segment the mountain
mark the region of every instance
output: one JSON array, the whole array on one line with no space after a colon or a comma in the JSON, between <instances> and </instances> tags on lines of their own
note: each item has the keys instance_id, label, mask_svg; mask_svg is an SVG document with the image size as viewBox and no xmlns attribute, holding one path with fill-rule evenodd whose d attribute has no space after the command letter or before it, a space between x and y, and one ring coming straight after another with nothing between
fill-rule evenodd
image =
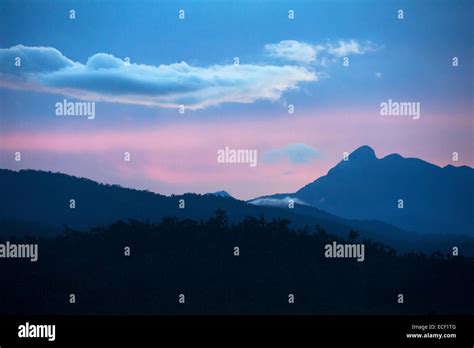
<instances>
[{"instance_id":1,"label":"mountain","mask_svg":"<svg viewBox=\"0 0 474 348\"><path fill-rule=\"evenodd\" d=\"M455 167L451 165L440 167L416 158L405 158L397 154L392 154L380 159L376 157L375 151L368 146L362 146L350 154L347 161L341 161L324 176L303 187L294 193L273 195L252 200L254 204L267 204L266 202L276 201L289 197L332 214L350 219L370 219L382 221L396 226L402 229L427 234L474 234L474 169L467 166Z\"/></svg>"},{"instance_id":2,"label":"mountain","mask_svg":"<svg viewBox=\"0 0 474 348\"><path fill-rule=\"evenodd\" d=\"M299 204L297 199L292 209L288 204L276 206L261 206L252 204L229 197L208 194L204 195L190 194L166 196L150 192L126 188L116 185L101 184L91 180L58 173L30 170L14 171L0 168L0 196L2 200L0 207L0 238L29 235L40 237L51 237L62 232L65 225L72 229L83 231L99 226L107 225L119 221L136 220L154 223L158 223L167 217L175 217L181 219L205 220L213 217L216 210L221 209L226 212L230 223L238 223L249 217L264 218L268 221L275 219L285 219L290 221L293 228L306 228L309 233L316 231L317 227L336 235L346 238L352 229L360 232L360 240L369 239L386 244L402 251L413 250L421 250L427 252L438 250L448 251L454 245L463 245L463 253L474 255L474 238L452 236L437 236L433 238L406 231L395 226L380 221L348 219L339 217L309 205ZM75 199L75 209L70 208L70 199Z\"/></svg>"},{"instance_id":3,"label":"mountain","mask_svg":"<svg viewBox=\"0 0 474 348\"><path fill-rule=\"evenodd\" d=\"M215 192L211 193L207 193L208 195L212 195L216 196L223 197L233 198L229 193L223 190L222 190Z\"/></svg>"},{"instance_id":4,"label":"mountain","mask_svg":"<svg viewBox=\"0 0 474 348\"><path fill-rule=\"evenodd\" d=\"M164 217L172 216L183 219L201 220L211 218L217 209L225 210L231 223L243 221L247 217L264 217L268 220L277 219L288 219L294 227L309 227L309 231L313 231L319 226L329 232L346 237L351 229L358 229L362 238L370 238L397 247L410 248L410 245L403 244L410 237L409 233L393 226L375 221L356 221L340 218L313 207L296 204L291 210L288 206L280 207L257 206L232 198L208 194L204 195L192 194L166 196L150 192L124 188L117 185L100 184L91 180L58 173L30 170L15 171L0 169L0 195L3 201L0 207L0 235L25 235L48 236L60 233L64 225L77 230L86 230L93 227L131 219L143 221L160 222ZM74 199L75 207L70 209L71 199Z\"/></svg>"}]
</instances>

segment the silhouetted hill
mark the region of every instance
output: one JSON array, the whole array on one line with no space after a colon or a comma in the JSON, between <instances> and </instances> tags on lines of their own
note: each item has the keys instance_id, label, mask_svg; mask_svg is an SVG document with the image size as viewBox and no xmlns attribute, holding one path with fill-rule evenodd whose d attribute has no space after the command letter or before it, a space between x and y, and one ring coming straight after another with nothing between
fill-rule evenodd
<instances>
[{"instance_id":1,"label":"silhouetted hill","mask_svg":"<svg viewBox=\"0 0 474 348\"><path fill-rule=\"evenodd\" d=\"M359 230L362 239L369 238L385 243L400 250L422 250L428 252L439 250L448 251L459 241L440 238L430 243L420 243L418 235L379 221L367 220L351 220L338 217L310 206L297 204L291 209L286 205L282 207L258 206L228 197L192 194L166 196L150 192L124 188L117 185L100 184L89 179L79 178L63 174L31 170L15 171L0 169L0 193L3 201L0 207L0 236L18 235L49 236L60 233L64 225L77 230L86 230L93 227L110 224L118 220L133 220L157 222L168 216L199 221L213 216L216 209L226 210L230 223L237 223L248 217L272 219L277 218L289 219L292 227L299 228L320 226L334 234L346 237L351 230ZM464 240L462 252L466 255L474 254L474 241ZM70 199L75 199L75 209L70 208Z\"/></svg>"},{"instance_id":2,"label":"silhouetted hill","mask_svg":"<svg viewBox=\"0 0 474 348\"><path fill-rule=\"evenodd\" d=\"M397 154L392 154L380 159L376 157L374 150L368 146L362 146L350 154L348 161L341 161L324 176L305 186L294 193L274 195L257 199L257 203L261 204L288 196L335 215L351 219L366 219L377 220L392 224L406 230L414 231L425 234L436 233L474 235L474 169L466 166L456 167L450 165L443 168L415 158L404 158ZM403 210L398 207L399 199L403 199Z\"/></svg>"},{"instance_id":3,"label":"silhouetted hill","mask_svg":"<svg viewBox=\"0 0 474 348\"><path fill-rule=\"evenodd\" d=\"M264 216L268 219L279 218L289 219L294 226L321 226L336 234L345 235L352 229L351 221L342 219L314 208L296 205L294 209L273 207L257 206L228 197L209 195L188 194L177 196L165 196L146 191L124 188L117 185L100 184L89 179L79 178L63 174L31 170L15 171L0 169L0 191L5 203L0 208L0 235L43 235L58 233L64 225L81 230L112 223L118 220L127 220L131 219L156 222L167 216L174 216L179 218L204 219L211 217L216 209L225 209L231 222L238 222L249 216L258 217ZM372 237L399 247L398 241L405 241L407 237L406 232L389 225L365 221L354 223L360 231L362 236ZM75 199L75 209L70 208L70 199ZM180 208L180 201L184 199L184 208Z\"/></svg>"},{"instance_id":4,"label":"silhouetted hill","mask_svg":"<svg viewBox=\"0 0 474 348\"><path fill-rule=\"evenodd\" d=\"M88 179L75 177L63 174L32 170L15 171L0 169L0 191L4 203L0 208L0 219L10 230L3 233L12 232L16 225L20 230L30 229L30 234L34 234L35 226L55 228L57 232L65 225L78 230L112 223L118 220L136 220L156 222L167 216L199 220L211 217L216 209L225 209L231 222L238 222L249 216L258 217L264 216L268 219L279 218L289 219L296 226L314 226L319 225L337 234L346 235L351 228L351 222L313 208L296 205L294 209L257 206L229 197L208 194L204 195L190 194L166 196L150 192L124 188L117 185L100 184ZM388 235L403 236L405 232L384 224L379 233ZM361 232L364 236L366 224L369 230L379 230L380 226L372 227L370 223L362 223ZM75 199L75 209L70 208L70 199Z\"/></svg>"}]
</instances>

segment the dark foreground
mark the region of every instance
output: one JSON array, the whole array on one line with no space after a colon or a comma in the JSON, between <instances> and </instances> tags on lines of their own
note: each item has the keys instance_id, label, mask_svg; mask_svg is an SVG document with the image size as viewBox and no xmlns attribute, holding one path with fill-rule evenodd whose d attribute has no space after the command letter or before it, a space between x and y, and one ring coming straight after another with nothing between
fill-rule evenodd
<instances>
[{"instance_id":1,"label":"dark foreground","mask_svg":"<svg viewBox=\"0 0 474 348\"><path fill-rule=\"evenodd\" d=\"M316 315L415 314L474 314L474 261L462 256L446 256L440 253L429 255L414 253L399 255L392 249L373 241L359 241L356 233L351 233L346 241L322 230L289 230L289 221L249 218L238 224L229 225L225 213L219 210L214 217L205 221L179 220L168 217L158 224L134 221L117 223L85 232L70 231L67 227L61 236L52 239L8 240L18 242L39 243L39 255L37 263L22 259L1 259L0 315L44 314L135 314L158 315L181 314L261 314L265 315L306 314ZM344 258L324 258L324 246L334 242L365 243L365 261ZM403 294L403 303L399 303L399 294ZM240 253L236 257L236 245Z\"/></svg>"}]
</instances>

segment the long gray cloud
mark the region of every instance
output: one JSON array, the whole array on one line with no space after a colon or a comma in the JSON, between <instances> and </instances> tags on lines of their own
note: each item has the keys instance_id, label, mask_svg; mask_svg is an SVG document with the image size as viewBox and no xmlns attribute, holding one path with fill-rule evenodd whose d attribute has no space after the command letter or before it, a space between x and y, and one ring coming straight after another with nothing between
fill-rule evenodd
<instances>
[{"instance_id":1,"label":"long gray cloud","mask_svg":"<svg viewBox=\"0 0 474 348\"><path fill-rule=\"evenodd\" d=\"M8 88L29 89L59 94L94 101L103 101L163 107L176 107L183 105L190 109L199 109L224 103L252 103L259 100L278 101L285 91L297 89L301 83L318 81L317 73L305 67L292 65L255 65L251 64L233 65L214 65L206 67L191 66L185 62L167 65L145 65L133 63L127 64L122 60L109 54L98 53L90 57L85 64L68 59L57 49L50 47L28 47L20 45L0 50L0 86ZM16 57L21 58L21 66L15 66Z\"/></svg>"}]
</instances>

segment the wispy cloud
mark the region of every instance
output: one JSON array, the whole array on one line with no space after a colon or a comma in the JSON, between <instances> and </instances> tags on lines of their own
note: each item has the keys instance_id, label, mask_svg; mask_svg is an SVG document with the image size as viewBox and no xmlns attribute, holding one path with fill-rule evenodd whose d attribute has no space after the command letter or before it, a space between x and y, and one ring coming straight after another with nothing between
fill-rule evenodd
<instances>
[{"instance_id":1,"label":"wispy cloud","mask_svg":"<svg viewBox=\"0 0 474 348\"><path fill-rule=\"evenodd\" d=\"M354 40L347 41L339 40L337 44L333 44L329 43L327 45L327 52L331 55L338 58L353 55L360 55L376 50L376 48L369 40L364 44L358 42Z\"/></svg>"},{"instance_id":2,"label":"wispy cloud","mask_svg":"<svg viewBox=\"0 0 474 348\"><path fill-rule=\"evenodd\" d=\"M307 64L314 61L320 47L313 45L307 43L294 40L284 40L277 43L273 43L267 44L264 47L266 54L272 57L283 59L290 61Z\"/></svg>"},{"instance_id":3,"label":"wispy cloud","mask_svg":"<svg viewBox=\"0 0 474 348\"><path fill-rule=\"evenodd\" d=\"M263 161L268 163L272 163L287 160L295 164L301 164L309 162L318 157L319 153L316 149L312 147L302 143L297 143L293 144L289 144L279 148L273 149L266 151L263 155Z\"/></svg>"},{"instance_id":4,"label":"wispy cloud","mask_svg":"<svg viewBox=\"0 0 474 348\"><path fill-rule=\"evenodd\" d=\"M284 40L277 43L271 43L264 46L266 54L271 57L304 64L307 64L315 62L321 65L326 65L328 60L331 59L354 55L360 55L374 51L378 48L374 44L369 41L362 43L355 40L340 40L335 43L329 41L324 43L312 44L305 42L293 40Z\"/></svg>"},{"instance_id":5,"label":"wispy cloud","mask_svg":"<svg viewBox=\"0 0 474 348\"><path fill-rule=\"evenodd\" d=\"M182 105L189 109L199 109L226 103L252 103L259 100L278 101L284 92L297 89L300 83L317 81L318 77L315 72L305 67L289 65L265 65L243 64L239 66L233 65L214 65L206 67L196 67L183 62L167 65L157 65L128 64L110 54L98 53L89 58L86 64L72 61L55 48L49 47L27 47L19 45L5 49L0 49L0 86L9 88L26 89L55 93L82 99L173 108ZM21 57L21 66L15 66L15 57Z\"/></svg>"}]
</instances>

